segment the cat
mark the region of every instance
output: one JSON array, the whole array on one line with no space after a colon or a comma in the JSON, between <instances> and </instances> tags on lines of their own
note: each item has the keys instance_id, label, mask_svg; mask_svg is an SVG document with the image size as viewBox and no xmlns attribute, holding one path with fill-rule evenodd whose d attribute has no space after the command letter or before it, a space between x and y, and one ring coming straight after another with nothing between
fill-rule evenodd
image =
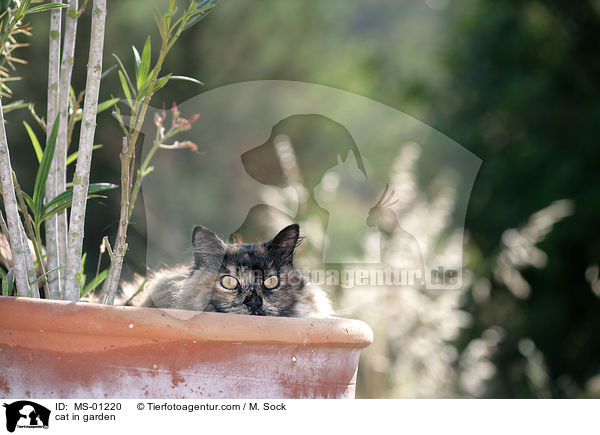
<instances>
[{"instance_id":1,"label":"cat","mask_svg":"<svg viewBox=\"0 0 600 435\"><path fill-rule=\"evenodd\" d=\"M309 284L294 265L294 252L300 241L298 224L292 224L281 230L272 240L261 243L225 243L212 231L200 225L193 227L192 242L194 257L191 265L162 270L155 274L145 286L146 298L137 306L161 308L168 308L264 316L295 317L331 317L331 307L325 292L318 287Z\"/></svg>"}]
</instances>

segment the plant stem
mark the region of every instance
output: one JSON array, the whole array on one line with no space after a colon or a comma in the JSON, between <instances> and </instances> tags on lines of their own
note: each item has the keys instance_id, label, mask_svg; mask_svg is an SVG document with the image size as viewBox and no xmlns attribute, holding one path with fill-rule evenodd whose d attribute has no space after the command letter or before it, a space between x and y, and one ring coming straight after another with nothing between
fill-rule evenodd
<instances>
[{"instance_id":1,"label":"plant stem","mask_svg":"<svg viewBox=\"0 0 600 435\"><path fill-rule=\"evenodd\" d=\"M16 176L13 171L13 178L16 196L22 211L25 223L25 227L28 236L32 243L42 278L42 282L44 286L45 296L49 295L47 280L41 247L41 238L39 232L39 225L36 225L32 220L30 216L27 212L27 208Z\"/></svg>"},{"instance_id":2,"label":"plant stem","mask_svg":"<svg viewBox=\"0 0 600 435\"><path fill-rule=\"evenodd\" d=\"M137 172L134 186L132 190L130 203L129 205L128 218L129 222L133 213L135 203L140 190L144 175L153 156L160 147L157 136L157 138Z\"/></svg>"},{"instance_id":3,"label":"plant stem","mask_svg":"<svg viewBox=\"0 0 600 435\"><path fill-rule=\"evenodd\" d=\"M103 285L101 303L113 305L120 278L123 261L127 248L126 237L128 224L130 184L129 180L130 174L129 170L131 159L127 138L124 137L120 156L121 164L121 204L119 224L114 251L111 249L107 238L106 241L111 262L107 277Z\"/></svg>"},{"instance_id":4,"label":"plant stem","mask_svg":"<svg viewBox=\"0 0 600 435\"><path fill-rule=\"evenodd\" d=\"M161 46L161 50L147 87L147 92L142 98L140 107L135 120L133 129L129 129L129 134L124 139L122 152L120 156L121 164L121 208L118 231L113 252L111 256L111 263L108 275L103 285L102 294L102 303L112 305L120 279L123 259L127 249L127 231L133 210L133 204L130 200L133 191L137 195L139 188L135 189L134 178L135 146L142 128L152 94L152 90L158 78L162 65L170 47L168 38L163 38ZM174 1L170 0L169 11L174 10ZM178 38L184 27L180 26L175 37ZM138 172L138 177L142 174Z\"/></svg>"},{"instance_id":5,"label":"plant stem","mask_svg":"<svg viewBox=\"0 0 600 435\"><path fill-rule=\"evenodd\" d=\"M78 15L78 0L71 0L66 14L59 87L59 105L60 121L55 154L53 160L56 164L56 195L60 194L66 190L66 164L68 143L67 142L69 111L69 96L74 57ZM59 261L59 265L67 265L67 211L65 210L57 214L57 225ZM66 290L66 276L69 272L68 266L65 273L60 268L57 272L64 292L63 297L69 299Z\"/></svg>"},{"instance_id":6,"label":"plant stem","mask_svg":"<svg viewBox=\"0 0 600 435\"><path fill-rule=\"evenodd\" d=\"M49 44L48 83L47 120L50 120L46 124L46 137L49 137L52 129L52 120L55 120L58 114L58 108L59 100L58 95L60 63L61 28L61 20L62 8L51 10L50 23ZM57 225L57 216L55 215L46 220L45 224L46 234L46 259L49 271L55 269L59 264L59 255ZM55 273L51 273L47 276L48 284L48 290L47 297L54 299L63 299L63 294L60 279L60 273L58 269ZM56 169L57 153L55 152L46 184L45 198L46 202L52 200L56 195Z\"/></svg>"},{"instance_id":7,"label":"plant stem","mask_svg":"<svg viewBox=\"0 0 600 435\"><path fill-rule=\"evenodd\" d=\"M2 100L0 97L0 183L2 190L10 243L17 286L17 293L21 296L39 297L37 285L30 285L29 283L35 280L35 272L33 269L33 262L29 248L25 242L26 238L24 233L18 212L9 153L2 108ZM33 276L27 276L33 270Z\"/></svg>"},{"instance_id":8,"label":"plant stem","mask_svg":"<svg viewBox=\"0 0 600 435\"><path fill-rule=\"evenodd\" d=\"M74 301L79 300L81 279L81 259L84 231L84 226L94 135L96 127L96 120L100 83L102 71L102 63L107 5L106 0L94 0L93 5L89 55L87 72L86 91L81 126L77 163L73 180L73 199L69 224L66 283L65 294L67 299Z\"/></svg>"}]
</instances>

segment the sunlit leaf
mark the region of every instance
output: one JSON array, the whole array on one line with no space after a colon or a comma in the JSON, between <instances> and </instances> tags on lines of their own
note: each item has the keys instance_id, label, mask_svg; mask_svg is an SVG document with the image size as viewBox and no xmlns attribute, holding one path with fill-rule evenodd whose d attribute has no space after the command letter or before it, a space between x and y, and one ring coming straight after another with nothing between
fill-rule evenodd
<instances>
[{"instance_id":1,"label":"sunlit leaf","mask_svg":"<svg viewBox=\"0 0 600 435\"><path fill-rule=\"evenodd\" d=\"M68 156L66 162L67 166L76 161L78 156L78 152L76 151ZM99 144L98 145L94 145L92 148L92 150L96 150L102 148L103 145Z\"/></svg>"},{"instance_id":2,"label":"sunlit leaf","mask_svg":"<svg viewBox=\"0 0 600 435\"><path fill-rule=\"evenodd\" d=\"M100 113L110 108L116 104L120 99L118 98L113 98L108 100L107 100L98 104L97 113Z\"/></svg>"},{"instance_id":3,"label":"sunlit leaf","mask_svg":"<svg viewBox=\"0 0 600 435\"><path fill-rule=\"evenodd\" d=\"M165 76L160 78L158 78L153 87L152 92L156 92L166 85L167 84L169 79L170 79L170 75Z\"/></svg>"},{"instance_id":4,"label":"sunlit leaf","mask_svg":"<svg viewBox=\"0 0 600 435\"><path fill-rule=\"evenodd\" d=\"M139 67L137 86L139 91L144 88L148 80L148 73L150 68L151 54L151 42L150 37L148 37L145 44L142 54L140 68Z\"/></svg>"},{"instance_id":5,"label":"sunlit leaf","mask_svg":"<svg viewBox=\"0 0 600 435\"><path fill-rule=\"evenodd\" d=\"M32 129L26 121L23 121L23 123L29 136L30 140L32 144L38 160L38 163L42 161L43 151L39 142L36 135L35 134Z\"/></svg>"},{"instance_id":6,"label":"sunlit leaf","mask_svg":"<svg viewBox=\"0 0 600 435\"><path fill-rule=\"evenodd\" d=\"M204 83L198 80L191 77L185 76L179 76L174 75L170 76L170 79L177 80L189 81L200 85L204 85Z\"/></svg>"},{"instance_id":7,"label":"sunlit leaf","mask_svg":"<svg viewBox=\"0 0 600 435\"><path fill-rule=\"evenodd\" d=\"M84 274L85 264L87 256L87 252L86 254L85 252L81 258L80 267L80 295L82 291L83 292L86 280L86 275Z\"/></svg>"},{"instance_id":8,"label":"sunlit leaf","mask_svg":"<svg viewBox=\"0 0 600 435\"><path fill-rule=\"evenodd\" d=\"M141 58L140 55L138 51L134 45L132 45L132 49L134 54L135 66L136 76L139 80L139 74L141 62Z\"/></svg>"}]
</instances>

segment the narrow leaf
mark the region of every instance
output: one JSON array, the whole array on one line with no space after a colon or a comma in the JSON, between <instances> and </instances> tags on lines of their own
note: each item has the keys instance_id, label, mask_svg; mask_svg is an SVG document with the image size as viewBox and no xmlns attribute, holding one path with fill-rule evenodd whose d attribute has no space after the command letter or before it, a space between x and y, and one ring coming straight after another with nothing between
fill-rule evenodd
<instances>
[{"instance_id":1,"label":"narrow leaf","mask_svg":"<svg viewBox=\"0 0 600 435\"><path fill-rule=\"evenodd\" d=\"M14 272L15 274L14 268L11 268L6 275L2 282L2 292L3 296L11 296L13 292L14 288Z\"/></svg>"},{"instance_id":2,"label":"narrow leaf","mask_svg":"<svg viewBox=\"0 0 600 435\"><path fill-rule=\"evenodd\" d=\"M192 17L188 20L184 27L184 31L196 24L208 15L216 5L218 0L205 0L200 3L197 8L194 12Z\"/></svg>"},{"instance_id":3,"label":"narrow leaf","mask_svg":"<svg viewBox=\"0 0 600 435\"><path fill-rule=\"evenodd\" d=\"M117 65L113 65L103 72L101 76L101 80L102 80L107 76L114 70L117 68Z\"/></svg>"},{"instance_id":4,"label":"narrow leaf","mask_svg":"<svg viewBox=\"0 0 600 435\"><path fill-rule=\"evenodd\" d=\"M84 273L85 264L87 256L87 253L84 253L81 259L80 266L80 295L83 290L85 285L86 280L86 276Z\"/></svg>"},{"instance_id":5,"label":"narrow leaf","mask_svg":"<svg viewBox=\"0 0 600 435\"><path fill-rule=\"evenodd\" d=\"M130 88L134 88L133 84L122 62L119 57L115 54L113 52L113 57L116 59L119 66L120 70L125 77Z\"/></svg>"},{"instance_id":6,"label":"narrow leaf","mask_svg":"<svg viewBox=\"0 0 600 435\"><path fill-rule=\"evenodd\" d=\"M72 187L57 196L48 203L44 208L43 212L47 212L52 208L56 206L66 205L68 209L71 203L73 195L73 191ZM88 188L88 194L91 195L116 188L117 185L109 183L91 183Z\"/></svg>"},{"instance_id":7,"label":"narrow leaf","mask_svg":"<svg viewBox=\"0 0 600 435\"><path fill-rule=\"evenodd\" d=\"M68 7L68 4L60 3L49 3L45 4L33 7L26 10L25 14L30 14L55 9Z\"/></svg>"},{"instance_id":8,"label":"narrow leaf","mask_svg":"<svg viewBox=\"0 0 600 435\"><path fill-rule=\"evenodd\" d=\"M154 93L156 92L166 85L171 76L169 75L158 78L154 85L152 89L152 93Z\"/></svg>"},{"instance_id":9,"label":"narrow leaf","mask_svg":"<svg viewBox=\"0 0 600 435\"><path fill-rule=\"evenodd\" d=\"M121 71L118 72L122 88L125 96L128 101L132 100L130 91L125 77Z\"/></svg>"},{"instance_id":10,"label":"narrow leaf","mask_svg":"<svg viewBox=\"0 0 600 435\"><path fill-rule=\"evenodd\" d=\"M67 166L76 161L78 156L78 152L76 151L68 156L66 162ZM102 148L103 145L99 144L100 145L94 145L92 148L92 150L94 150Z\"/></svg>"},{"instance_id":11,"label":"narrow leaf","mask_svg":"<svg viewBox=\"0 0 600 435\"><path fill-rule=\"evenodd\" d=\"M23 121L23 123L29 136L31 142L35 151L38 161L38 163L40 163L42 159L43 153L42 149L36 135L35 134L32 129L26 121Z\"/></svg>"},{"instance_id":12,"label":"narrow leaf","mask_svg":"<svg viewBox=\"0 0 600 435\"><path fill-rule=\"evenodd\" d=\"M134 45L132 45L132 49L134 54L135 64L136 77L139 81L139 74L141 62L141 58L138 51Z\"/></svg>"},{"instance_id":13,"label":"narrow leaf","mask_svg":"<svg viewBox=\"0 0 600 435\"><path fill-rule=\"evenodd\" d=\"M141 59L141 63L140 68L138 74L138 79L137 83L138 91L144 88L148 80L148 74L150 66L151 56L151 40L148 36L142 54Z\"/></svg>"},{"instance_id":14,"label":"narrow leaf","mask_svg":"<svg viewBox=\"0 0 600 435\"><path fill-rule=\"evenodd\" d=\"M108 274L108 269L105 269L105 270L101 272L86 286L85 287L80 296L80 297L84 297L97 288L106 278Z\"/></svg>"},{"instance_id":15,"label":"narrow leaf","mask_svg":"<svg viewBox=\"0 0 600 435\"><path fill-rule=\"evenodd\" d=\"M35 281L30 282L30 285L36 284L38 282L42 279L49 275L51 273L56 271L61 268L66 267L63 265L61 265L41 275L34 280Z\"/></svg>"},{"instance_id":16,"label":"narrow leaf","mask_svg":"<svg viewBox=\"0 0 600 435\"><path fill-rule=\"evenodd\" d=\"M185 76L177 76L173 75L169 77L174 80L178 80L189 81L200 85L204 85L204 83L198 80L191 77Z\"/></svg>"},{"instance_id":17,"label":"narrow leaf","mask_svg":"<svg viewBox=\"0 0 600 435\"><path fill-rule=\"evenodd\" d=\"M64 210L65 210L71 206L71 202L67 204L62 204L53 208L45 213L40 220L40 222L43 222L49 218ZM106 198L106 196L100 195L88 195L87 199L98 198Z\"/></svg>"},{"instance_id":18,"label":"narrow leaf","mask_svg":"<svg viewBox=\"0 0 600 435\"><path fill-rule=\"evenodd\" d=\"M59 123L59 116L57 116L50 135L47 141L36 177L34 188L33 201L35 209L38 214L41 214L46 181L50 170L50 167L54 153L57 138Z\"/></svg>"},{"instance_id":19,"label":"narrow leaf","mask_svg":"<svg viewBox=\"0 0 600 435\"><path fill-rule=\"evenodd\" d=\"M117 98L113 98L98 104L97 113L100 113L110 108L116 104L121 99Z\"/></svg>"},{"instance_id":20,"label":"narrow leaf","mask_svg":"<svg viewBox=\"0 0 600 435\"><path fill-rule=\"evenodd\" d=\"M163 19L160 15L157 9L154 9L153 14L154 12L154 18L158 28L160 34L163 41L167 39L167 32L164 20Z\"/></svg>"}]
</instances>

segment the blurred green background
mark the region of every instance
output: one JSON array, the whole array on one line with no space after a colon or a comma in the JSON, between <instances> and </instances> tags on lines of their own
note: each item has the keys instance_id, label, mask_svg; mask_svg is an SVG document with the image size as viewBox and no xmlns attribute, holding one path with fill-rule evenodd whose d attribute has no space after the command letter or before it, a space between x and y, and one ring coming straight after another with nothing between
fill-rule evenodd
<instances>
[{"instance_id":1,"label":"blurred green background","mask_svg":"<svg viewBox=\"0 0 600 435\"><path fill-rule=\"evenodd\" d=\"M378 0L370 2L335 0L324 2L227 0L221 2L206 19L185 34L165 62L164 71L194 77L206 83L202 89L188 82L172 82L152 99L153 107L184 101L199 92L242 81L272 79L305 81L342 89L379 101L429 124L484 160L474 185L467 212L464 267L468 277L462 290L442 295L420 289L363 295L334 289L336 305L347 315L365 320L375 331L375 344L362 356L358 388L359 397L600 397L600 280L600 234L595 230L600 213L600 184L598 180L600 109L600 1ZM116 53L133 69L132 43L141 48L148 34L159 48L152 8L166 9L166 0L114 0L109 4L104 69L116 64L110 53ZM18 51L30 64L17 66L21 81L13 83L14 98L34 102L39 114L45 113L48 14L30 16L33 32L31 46ZM111 191L105 200L89 202L84 243L90 277L95 273L100 241L105 234L113 240L118 220L119 192ZM100 114L95 142L105 146L94 153L91 182L119 182L120 131L109 113ZM7 114L8 136L14 168L25 191L31 191L36 160L20 120L33 123L25 110ZM145 221L139 212L130 231L125 279L135 272L144 273ZM84 87L89 28L89 10L79 22L73 83L76 92ZM103 81L101 99L122 95L114 72Z\"/></svg>"}]
</instances>

